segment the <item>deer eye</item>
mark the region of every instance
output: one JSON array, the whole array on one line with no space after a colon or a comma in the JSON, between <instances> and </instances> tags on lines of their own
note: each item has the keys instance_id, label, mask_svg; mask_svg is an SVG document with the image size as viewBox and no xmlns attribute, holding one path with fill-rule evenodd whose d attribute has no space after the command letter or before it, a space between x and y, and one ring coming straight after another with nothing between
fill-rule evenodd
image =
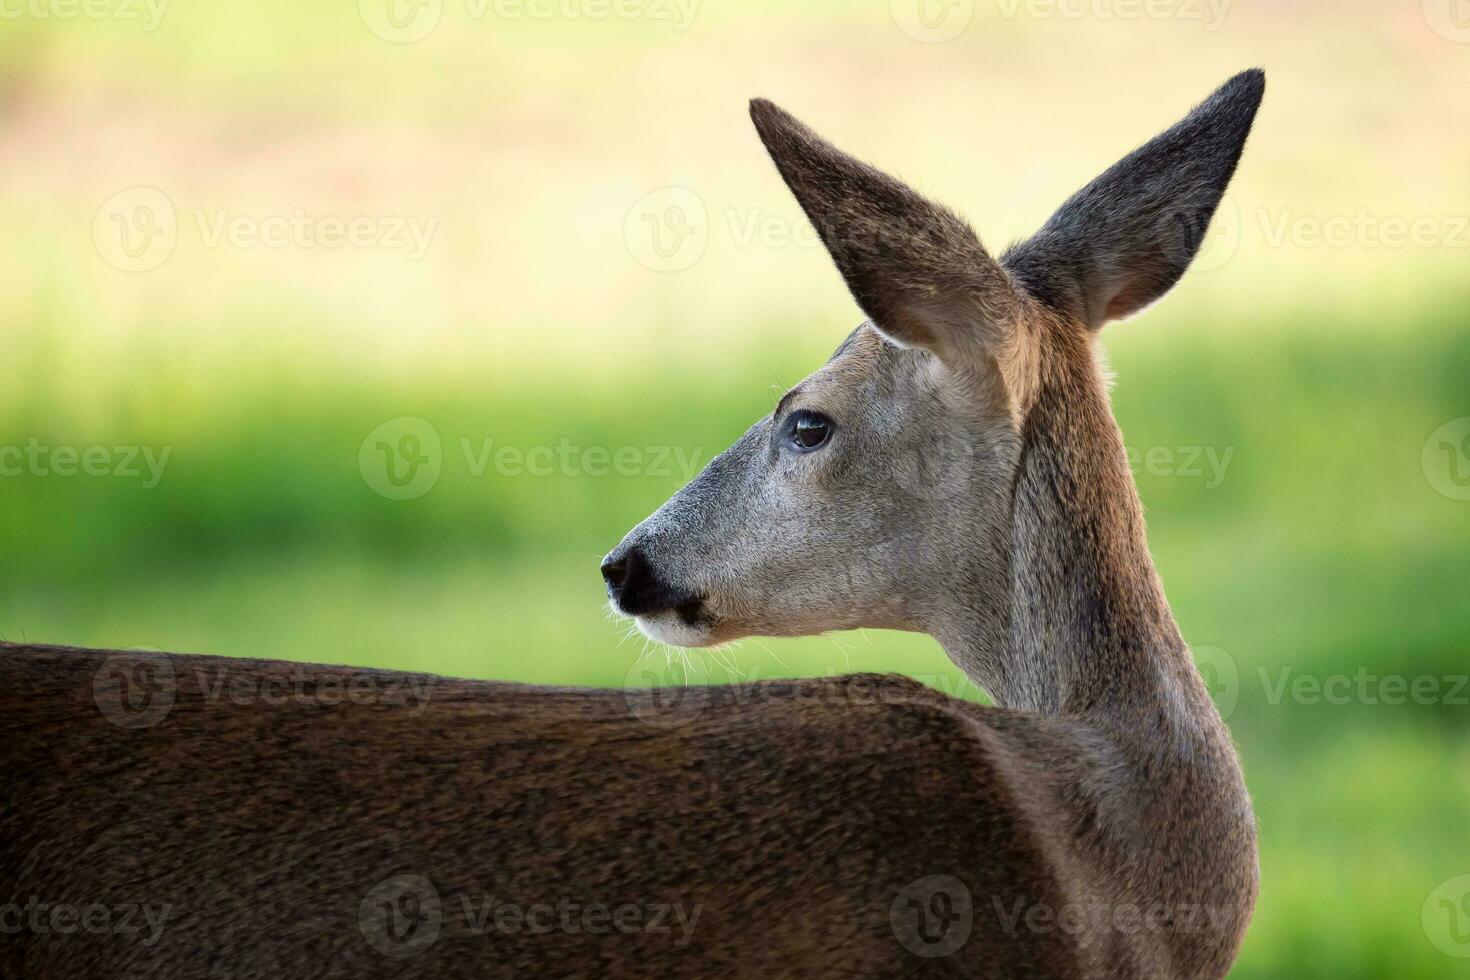
<instances>
[{"instance_id":1,"label":"deer eye","mask_svg":"<svg viewBox=\"0 0 1470 980\"><path fill-rule=\"evenodd\" d=\"M794 447L800 451L806 452L818 449L829 440L834 424L825 417L814 412L804 410L793 413L788 424L789 438Z\"/></svg>"}]
</instances>

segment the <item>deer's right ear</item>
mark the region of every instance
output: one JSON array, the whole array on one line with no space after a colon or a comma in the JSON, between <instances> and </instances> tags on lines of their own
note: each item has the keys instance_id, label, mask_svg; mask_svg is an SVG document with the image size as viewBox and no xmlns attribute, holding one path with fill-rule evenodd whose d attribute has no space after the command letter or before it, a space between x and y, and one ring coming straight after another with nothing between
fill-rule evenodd
<instances>
[{"instance_id":1,"label":"deer's right ear","mask_svg":"<svg viewBox=\"0 0 1470 980\"><path fill-rule=\"evenodd\" d=\"M1131 153L1069 199L1034 237L1010 250L1001 262L1033 295L1096 328L1113 319L1130 316L1161 297L1178 281L1196 254L1238 162L1264 92L1265 73L1255 69L1235 76L1172 128Z\"/></svg>"},{"instance_id":2,"label":"deer's right ear","mask_svg":"<svg viewBox=\"0 0 1470 980\"><path fill-rule=\"evenodd\" d=\"M945 207L929 201L899 181L838 150L770 101L755 99L750 108L753 121L778 170L817 231L859 306L872 320L874 326L900 345L925 348L951 364L965 363L979 356L1000 361L1012 342L1019 299L1012 282L964 221Z\"/></svg>"}]
</instances>

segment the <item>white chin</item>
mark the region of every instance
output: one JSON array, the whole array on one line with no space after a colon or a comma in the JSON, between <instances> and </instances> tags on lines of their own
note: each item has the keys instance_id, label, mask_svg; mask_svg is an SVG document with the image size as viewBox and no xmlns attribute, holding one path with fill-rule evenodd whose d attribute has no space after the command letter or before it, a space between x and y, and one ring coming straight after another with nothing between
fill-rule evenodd
<instances>
[{"instance_id":1,"label":"white chin","mask_svg":"<svg viewBox=\"0 0 1470 980\"><path fill-rule=\"evenodd\" d=\"M673 646L694 648L708 645L711 639L709 630L700 626L689 626L673 609L654 614L636 617L636 624L641 633L657 642Z\"/></svg>"}]
</instances>

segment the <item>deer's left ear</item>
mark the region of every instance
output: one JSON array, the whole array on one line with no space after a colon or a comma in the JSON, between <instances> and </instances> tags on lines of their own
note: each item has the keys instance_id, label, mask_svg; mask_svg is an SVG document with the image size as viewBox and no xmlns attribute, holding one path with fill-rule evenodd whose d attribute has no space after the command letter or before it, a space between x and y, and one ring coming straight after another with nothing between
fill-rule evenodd
<instances>
[{"instance_id":1,"label":"deer's left ear","mask_svg":"<svg viewBox=\"0 0 1470 980\"><path fill-rule=\"evenodd\" d=\"M1016 330L1018 295L1004 270L993 260L969 226L950 210L927 200L897 180L836 149L785 111L764 99L751 102L751 117L772 159L821 238L857 302L879 330L901 345L926 348L949 364L966 364L978 356L1002 360Z\"/></svg>"},{"instance_id":2,"label":"deer's left ear","mask_svg":"<svg viewBox=\"0 0 1470 980\"><path fill-rule=\"evenodd\" d=\"M1001 262L1030 293L1097 329L1110 320L1132 315L1161 297L1179 280L1199 249L1224 192L1236 168L1265 89L1264 72L1254 69L1235 76L1174 126L1130 154L1070 198L1034 237L1007 252Z\"/></svg>"}]
</instances>

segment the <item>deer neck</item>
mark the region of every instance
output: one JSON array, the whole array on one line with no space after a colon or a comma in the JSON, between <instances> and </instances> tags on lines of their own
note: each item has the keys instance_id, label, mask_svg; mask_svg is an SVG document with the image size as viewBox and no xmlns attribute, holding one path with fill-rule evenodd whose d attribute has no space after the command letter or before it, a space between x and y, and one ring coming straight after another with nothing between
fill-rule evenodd
<instances>
[{"instance_id":1,"label":"deer neck","mask_svg":"<svg viewBox=\"0 0 1470 980\"><path fill-rule=\"evenodd\" d=\"M1004 611L1002 622L976 620L976 613L951 617L939 637L949 653L1003 707L1126 723L1131 719L1193 714L1208 704L1165 598L1147 547L1142 509L1088 337L1068 335L1054 341L1060 349L1048 358L1023 426L1009 519L1001 528L1009 534L1003 571L992 569L986 590ZM987 608L986 602L968 602L966 609Z\"/></svg>"}]
</instances>

